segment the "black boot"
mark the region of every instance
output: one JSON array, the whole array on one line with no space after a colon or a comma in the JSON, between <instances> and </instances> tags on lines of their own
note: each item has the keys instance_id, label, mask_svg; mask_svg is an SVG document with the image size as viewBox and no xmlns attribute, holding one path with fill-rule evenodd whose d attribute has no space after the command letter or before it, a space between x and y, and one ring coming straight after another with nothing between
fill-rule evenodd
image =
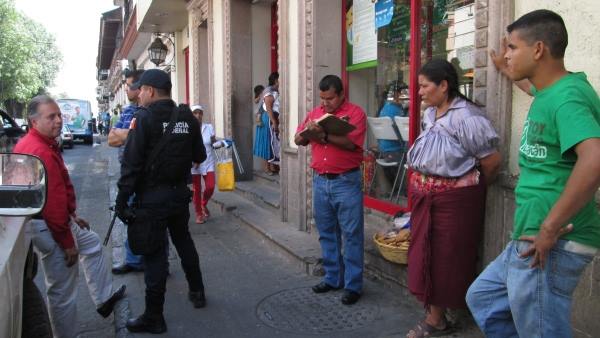
<instances>
[{"instance_id":1,"label":"black boot","mask_svg":"<svg viewBox=\"0 0 600 338\"><path fill-rule=\"evenodd\" d=\"M198 291L194 292L190 291L188 295L189 300L192 302L195 308L201 308L205 307L206 303L206 301L204 291Z\"/></svg>"},{"instance_id":2,"label":"black boot","mask_svg":"<svg viewBox=\"0 0 600 338\"><path fill-rule=\"evenodd\" d=\"M125 285L122 285L118 290L114 292L112 296L106 301L100 305L97 309L97 311L101 316L105 318L110 315L113 311L115 305L119 300L123 298L125 293L126 287Z\"/></svg>"},{"instance_id":3,"label":"black boot","mask_svg":"<svg viewBox=\"0 0 600 338\"><path fill-rule=\"evenodd\" d=\"M131 332L146 332L150 333L157 334L163 333L167 331L166 323L162 315L158 316L154 316L150 317L144 314L136 318L129 319L126 324L126 328Z\"/></svg>"}]
</instances>

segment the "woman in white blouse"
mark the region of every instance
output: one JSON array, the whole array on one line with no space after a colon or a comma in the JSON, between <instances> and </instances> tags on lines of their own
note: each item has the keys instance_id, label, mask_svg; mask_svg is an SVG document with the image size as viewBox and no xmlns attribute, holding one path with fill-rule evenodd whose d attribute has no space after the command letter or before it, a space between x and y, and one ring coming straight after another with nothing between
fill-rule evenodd
<instances>
[{"instance_id":1,"label":"woman in white blouse","mask_svg":"<svg viewBox=\"0 0 600 338\"><path fill-rule=\"evenodd\" d=\"M196 213L196 223L200 224L205 222L209 216L209 212L207 206L208 202L214 191L215 183L215 156L212 144L216 142L215 133L212 123L202 123L203 115L203 107L199 105L195 105L191 107L193 114L198 120L200 124L201 133L206 152L206 160L199 165L194 163L191 170L193 187L193 201ZM204 181L204 191L202 194L201 176Z\"/></svg>"}]
</instances>

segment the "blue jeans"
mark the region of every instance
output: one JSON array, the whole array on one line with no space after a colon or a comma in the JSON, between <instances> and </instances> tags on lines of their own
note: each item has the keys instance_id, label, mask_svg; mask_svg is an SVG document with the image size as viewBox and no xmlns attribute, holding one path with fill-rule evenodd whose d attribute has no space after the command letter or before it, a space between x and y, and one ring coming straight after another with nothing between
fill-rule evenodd
<instances>
[{"instance_id":1,"label":"blue jeans","mask_svg":"<svg viewBox=\"0 0 600 338\"><path fill-rule=\"evenodd\" d=\"M362 279L363 269L364 241L363 195L361 189L361 174L359 170L350 173L342 174L332 179L320 176L315 173L313 177L313 203L314 217L319 234L319 241L321 246L325 273L324 282L333 287L343 287L347 290L361 293L363 283ZM344 254L342 256L342 242Z\"/></svg>"},{"instance_id":2,"label":"blue jeans","mask_svg":"<svg viewBox=\"0 0 600 338\"><path fill-rule=\"evenodd\" d=\"M125 244L126 253L125 262L126 264L130 266L138 269L142 269L143 267L143 256L141 255L135 255L131 250L127 239L124 244Z\"/></svg>"},{"instance_id":3,"label":"blue jeans","mask_svg":"<svg viewBox=\"0 0 600 338\"><path fill-rule=\"evenodd\" d=\"M556 337L567 338L572 337L571 322L571 310L572 294L578 283L581 274L593 256L574 253L563 249L567 241L560 240L548 255L544 269L530 267L533 257L521 258L519 254L525 252L532 243L524 241L511 241L504 250L481 274L470 287L466 297L467 303L479 327L488 338L535 337Z\"/></svg>"}]
</instances>

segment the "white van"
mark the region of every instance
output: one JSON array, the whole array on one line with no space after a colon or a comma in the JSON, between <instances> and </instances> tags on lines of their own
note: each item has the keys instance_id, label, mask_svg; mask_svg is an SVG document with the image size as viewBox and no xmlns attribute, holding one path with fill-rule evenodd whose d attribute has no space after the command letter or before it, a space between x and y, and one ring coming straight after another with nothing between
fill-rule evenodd
<instances>
[{"instance_id":1,"label":"white van","mask_svg":"<svg viewBox=\"0 0 600 338\"><path fill-rule=\"evenodd\" d=\"M30 232L28 231L29 217L41 212L46 202L46 174L44 166L39 158L29 155L6 153L0 153L0 298L3 304L0 308L0 337L52 337L51 328L44 299L33 281L37 270L37 258L32 246Z\"/></svg>"}]
</instances>

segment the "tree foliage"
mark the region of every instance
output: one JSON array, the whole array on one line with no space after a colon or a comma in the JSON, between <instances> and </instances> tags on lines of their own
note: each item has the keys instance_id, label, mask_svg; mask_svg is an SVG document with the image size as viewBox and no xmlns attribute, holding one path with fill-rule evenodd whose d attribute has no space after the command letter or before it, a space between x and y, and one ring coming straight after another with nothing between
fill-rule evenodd
<instances>
[{"instance_id":1,"label":"tree foliage","mask_svg":"<svg viewBox=\"0 0 600 338\"><path fill-rule=\"evenodd\" d=\"M19 111L10 111L18 107L22 107L23 103L39 93L45 92L53 83L62 60L62 56L55 43L55 38L43 26L16 10L12 0L0 0L0 100L10 113L19 115Z\"/></svg>"}]
</instances>

